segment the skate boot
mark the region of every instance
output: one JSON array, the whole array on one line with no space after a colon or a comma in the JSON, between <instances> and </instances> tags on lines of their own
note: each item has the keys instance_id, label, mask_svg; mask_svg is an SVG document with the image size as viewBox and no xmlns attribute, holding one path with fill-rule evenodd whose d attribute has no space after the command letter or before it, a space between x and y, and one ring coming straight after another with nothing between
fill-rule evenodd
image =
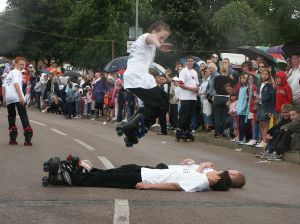
<instances>
[{"instance_id":1,"label":"skate boot","mask_svg":"<svg viewBox=\"0 0 300 224\"><path fill-rule=\"evenodd\" d=\"M146 131L145 125L144 122L144 117L142 114L138 114L134 117L129 119L129 121L123 124L117 126L116 129L118 135L121 136L122 136L124 133L126 137L124 138L125 144L128 147L132 147L133 145L138 143L138 138L142 138L145 135Z\"/></svg>"},{"instance_id":2,"label":"skate boot","mask_svg":"<svg viewBox=\"0 0 300 224\"><path fill-rule=\"evenodd\" d=\"M70 176L70 172L71 174L73 169L68 161L62 161L57 157L53 158L51 158L43 164L43 169L45 172L49 172L48 177L46 176L42 178L42 184L45 188L49 185L72 185L72 182Z\"/></svg>"},{"instance_id":3,"label":"skate boot","mask_svg":"<svg viewBox=\"0 0 300 224\"><path fill-rule=\"evenodd\" d=\"M16 145L19 143L15 140L17 139L18 131L17 127L14 125L13 127L12 125L9 129L9 133L10 139L9 144L12 145Z\"/></svg>"},{"instance_id":4,"label":"skate boot","mask_svg":"<svg viewBox=\"0 0 300 224\"><path fill-rule=\"evenodd\" d=\"M192 132L190 131L184 131L183 133L186 137L186 141L194 141L194 137Z\"/></svg>"},{"instance_id":5,"label":"skate boot","mask_svg":"<svg viewBox=\"0 0 300 224\"><path fill-rule=\"evenodd\" d=\"M25 140L24 145L27 146L32 146L31 140L33 135L33 131L31 127L29 126L25 128L24 131Z\"/></svg>"},{"instance_id":6,"label":"skate boot","mask_svg":"<svg viewBox=\"0 0 300 224\"><path fill-rule=\"evenodd\" d=\"M176 139L174 140L181 142L186 142L187 141L187 137L184 133L183 130L178 130L177 128L176 133Z\"/></svg>"}]
</instances>

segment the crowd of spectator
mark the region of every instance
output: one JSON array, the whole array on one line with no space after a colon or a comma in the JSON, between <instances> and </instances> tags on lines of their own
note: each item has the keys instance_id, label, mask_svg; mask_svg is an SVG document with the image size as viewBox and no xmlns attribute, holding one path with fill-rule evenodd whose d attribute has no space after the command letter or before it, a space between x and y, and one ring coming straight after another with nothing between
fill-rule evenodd
<instances>
[{"instance_id":1,"label":"crowd of spectator","mask_svg":"<svg viewBox=\"0 0 300 224\"><path fill-rule=\"evenodd\" d=\"M245 61L240 68L233 68L228 57L218 61L218 55L214 54L207 60L194 61L194 67L198 76L199 84L196 107L191 120L190 129L194 132L202 131L211 133L217 138L230 138L234 143L263 148L261 158L280 160L284 152L291 150L300 150L300 74L300 54L294 54L288 61L287 66L283 69L269 66L261 56L254 61ZM66 83L62 82L59 75L35 70L33 65L29 64L23 72L23 91L28 108L32 107L42 112L49 112L63 115L67 119L96 119L103 116L108 120L112 120L116 124L126 121L138 110L143 111L143 102L137 98L123 87L122 72L109 74L104 72L97 72L92 75L68 78ZM155 74L155 71L150 71L155 77L157 84L169 102L165 112L158 117L155 126L160 126L159 135L168 135L167 130L173 130L177 129L178 113L181 104L180 95L180 73L186 67L185 63L176 62L174 69L167 69L164 75ZM2 81L11 69L12 64L6 63L0 72ZM2 103L1 90L0 99Z\"/></svg>"}]
</instances>

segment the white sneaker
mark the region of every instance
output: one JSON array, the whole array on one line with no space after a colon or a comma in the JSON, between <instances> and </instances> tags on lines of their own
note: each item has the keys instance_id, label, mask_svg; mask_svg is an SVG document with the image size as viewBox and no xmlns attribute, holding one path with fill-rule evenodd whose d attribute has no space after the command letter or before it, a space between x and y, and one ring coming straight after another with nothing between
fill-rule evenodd
<instances>
[{"instance_id":1,"label":"white sneaker","mask_svg":"<svg viewBox=\"0 0 300 224\"><path fill-rule=\"evenodd\" d=\"M122 122L126 122L129 121L125 118L126 119L122 120Z\"/></svg>"},{"instance_id":2,"label":"white sneaker","mask_svg":"<svg viewBox=\"0 0 300 224\"><path fill-rule=\"evenodd\" d=\"M111 121L116 121L117 119L117 117L115 117L111 119L113 120Z\"/></svg>"},{"instance_id":3,"label":"white sneaker","mask_svg":"<svg viewBox=\"0 0 300 224\"><path fill-rule=\"evenodd\" d=\"M255 145L255 147L260 148L265 148L267 145L268 144L264 142L264 141L260 142L259 144Z\"/></svg>"},{"instance_id":4,"label":"white sneaker","mask_svg":"<svg viewBox=\"0 0 300 224\"><path fill-rule=\"evenodd\" d=\"M150 127L152 128L156 127L160 127L160 125L158 124L154 124Z\"/></svg>"},{"instance_id":5,"label":"white sneaker","mask_svg":"<svg viewBox=\"0 0 300 224\"><path fill-rule=\"evenodd\" d=\"M252 139L248 142L244 144L248 146L254 146L256 144L256 140Z\"/></svg>"}]
</instances>

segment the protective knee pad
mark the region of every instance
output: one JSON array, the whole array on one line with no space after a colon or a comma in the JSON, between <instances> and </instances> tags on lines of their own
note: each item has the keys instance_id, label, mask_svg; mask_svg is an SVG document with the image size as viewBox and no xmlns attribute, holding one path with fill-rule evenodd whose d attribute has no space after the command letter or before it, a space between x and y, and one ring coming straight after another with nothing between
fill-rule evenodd
<instances>
[{"instance_id":1,"label":"protective knee pad","mask_svg":"<svg viewBox=\"0 0 300 224\"><path fill-rule=\"evenodd\" d=\"M27 126L24 130L25 141L28 142L30 142L33 135L33 131L31 127L29 126Z\"/></svg>"},{"instance_id":2,"label":"protective knee pad","mask_svg":"<svg viewBox=\"0 0 300 224\"><path fill-rule=\"evenodd\" d=\"M14 125L13 125L9 128L9 132L10 140L15 141L17 137L18 133L18 130L16 126Z\"/></svg>"}]
</instances>

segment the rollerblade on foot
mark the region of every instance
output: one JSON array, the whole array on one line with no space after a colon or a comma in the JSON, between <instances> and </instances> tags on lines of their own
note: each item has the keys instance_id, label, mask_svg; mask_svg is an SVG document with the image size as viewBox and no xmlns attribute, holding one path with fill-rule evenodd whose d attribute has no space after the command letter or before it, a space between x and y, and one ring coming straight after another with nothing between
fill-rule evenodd
<instances>
[{"instance_id":1,"label":"rollerblade on foot","mask_svg":"<svg viewBox=\"0 0 300 224\"><path fill-rule=\"evenodd\" d=\"M25 140L24 145L27 146L32 146L31 140L33 135L33 131L31 127L29 126L25 128L24 131Z\"/></svg>"},{"instance_id":2,"label":"rollerblade on foot","mask_svg":"<svg viewBox=\"0 0 300 224\"><path fill-rule=\"evenodd\" d=\"M194 141L194 137L192 132L190 131L183 131L183 133L186 137L186 141L191 142L189 141Z\"/></svg>"},{"instance_id":3,"label":"rollerblade on foot","mask_svg":"<svg viewBox=\"0 0 300 224\"><path fill-rule=\"evenodd\" d=\"M176 139L174 140L181 142L186 142L187 140L187 136L185 135L183 130L181 130L177 129L176 132Z\"/></svg>"},{"instance_id":4,"label":"rollerblade on foot","mask_svg":"<svg viewBox=\"0 0 300 224\"><path fill-rule=\"evenodd\" d=\"M9 143L11 145L16 145L19 143L15 140L17 139L18 131L17 127L15 125L11 127L10 126L9 131L10 140Z\"/></svg>"},{"instance_id":5,"label":"rollerblade on foot","mask_svg":"<svg viewBox=\"0 0 300 224\"><path fill-rule=\"evenodd\" d=\"M53 157L55 158L51 158L43 163L43 168L44 172L48 172L48 177L46 176L45 175L42 179L42 184L45 188L49 185L72 185L72 182L70 177L70 173L74 171L69 161L62 161L57 157Z\"/></svg>"},{"instance_id":6,"label":"rollerblade on foot","mask_svg":"<svg viewBox=\"0 0 300 224\"><path fill-rule=\"evenodd\" d=\"M128 121L128 122L121 124L116 127L117 134L121 137L124 133L126 137L125 136L124 140L126 147L132 147L133 145L138 143L138 138L142 138L145 134L147 131L147 129L145 127L144 120L144 116L141 114L136 114L138 115L133 115Z\"/></svg>"}]
</instances>

